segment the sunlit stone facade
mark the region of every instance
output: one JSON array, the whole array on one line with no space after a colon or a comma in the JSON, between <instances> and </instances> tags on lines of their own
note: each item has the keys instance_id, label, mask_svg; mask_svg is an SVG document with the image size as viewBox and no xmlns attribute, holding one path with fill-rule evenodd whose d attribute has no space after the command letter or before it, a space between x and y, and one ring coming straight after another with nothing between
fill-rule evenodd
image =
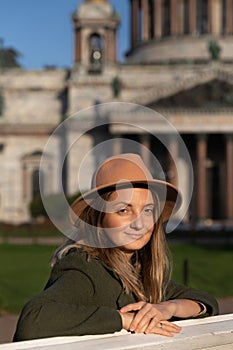
<instances>
[{"instance_id":1,"label":"sunlit stone facade","mask_svg":"<svg viewBox=\"0 0 233 350\"><path fill-rule=\"evenodd\" d=\"M117 30L120 24L120 18L109 1L89 1L85 0L77 9L72 18L74 33L74 62L70 70L50 70L36 71L13 70L3 72L0 77L1 94L3 102L0 120L0 168L1 172L0 189L0 219L7 222L18 223L30 220L28 206L32 198L38 191L38 179L39 161L47 140L54 129L67 117L97 104L113 102L125 102L147 107L160 113L171 122L181 135L190 154L194 172L194 189L189 209L183 220L188 223L208 225L218 223L228 226L233 224L233 0L200 1L196 0L155 1L151 0L130 0L129 22L131 37L130 46L124 63L117 62ZM145 147L158 157L164 165L167 179L176 184L173 164L168 159L172 155L175 162L182 164L184 199L189 189L189 174L184 160L179 152L179 146L173 139L169 141L169 149L157 154L158 146L152 135L155 126L153 118L146 117L144 121L147 132L140 132L127 126L125 122L134 124L135 116L128 114L120 116L118 126L98 130L96 135L90 132L86 133L80 140L79 144L71 148L68 156L64 181L68 194L72 194L80 190L77 179L77 172L84 157L95 145L110 138L136 140L141 146L136 151L142 154ZM43 175L44 189L48 195L60 191L56 164L61 157L58 139L52 153L47 155L47 167ZM70 130L67 136L68 146L74 142L78 133L86 130L87 125L82 121L78 130ZM89 178L96 164L96 160L90 159L86 178L82 183L82 187L88 187L90 183ZM111 152L116 154L127 151L124 141L115 142ZM150 167L150 157L145 160Z\"/></svg>"}]
</instances>

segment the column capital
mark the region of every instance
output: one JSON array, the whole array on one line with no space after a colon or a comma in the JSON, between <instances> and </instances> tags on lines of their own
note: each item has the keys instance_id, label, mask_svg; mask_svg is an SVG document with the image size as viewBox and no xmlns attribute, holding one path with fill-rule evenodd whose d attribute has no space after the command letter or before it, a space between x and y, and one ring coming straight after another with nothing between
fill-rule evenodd
<instances>
[{"instance_id":1,"label":"column capital","mask_svg":"<svg viewBox=\"0 0 233 350\"><path fill-rule=\"evenodd\" d=\"M198 141L207 141L208 136L206 136L208 135L204 133L200 133L196 135Z\"/></svg>"},{"instance_id":2,"label":"column capital","mask_svg":"<svg viewBox=\"0 0 233 350\"><path fill-rule=\"evenodd\" d=\"M233 133L227 133L225 135L224 133L224 137L227 139L225 140L233 141Z\"/></svg>"},{"instance_id":3,"label":"column capital","mask_svg":"<svg viewBox=\"0 0 233 350\"><path fill-rule=\"evenodd\" d=\"M151 139L151 135L148 133L143 134L141 135L141 139L143 143L146 142L147 142Z\"/></svg>"}]
</instances>

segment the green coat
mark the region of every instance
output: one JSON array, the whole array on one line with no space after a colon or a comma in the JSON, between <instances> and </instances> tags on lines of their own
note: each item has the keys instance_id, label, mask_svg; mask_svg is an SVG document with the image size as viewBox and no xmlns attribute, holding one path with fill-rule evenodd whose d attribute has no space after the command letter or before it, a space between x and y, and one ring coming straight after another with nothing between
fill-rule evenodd
<instances>
[{"instance_id":1,"label":"green coat","mask_svg":"<svg viewBox=\"0 0 233 350\"><path fill-rule=\"evenodd\" d=\"M67 336L111 333L122 330L121 317L117 310L130 303L137 301L133 295L125 293L122 283L118 276L113 270L97 259L87 257L87 254L76 250L71 250L67 255L57 262L51 272L51 275L45 289L26 304L22 310L14 337L14 341L18 341L56 336ZM218 313L218 307L215 299L205 293L181 285L171 281L166 294L165 300L180 298L186 298L196 300L204 303L207 307L207 312L206 316Z\"/></svg>"}]
</instances>

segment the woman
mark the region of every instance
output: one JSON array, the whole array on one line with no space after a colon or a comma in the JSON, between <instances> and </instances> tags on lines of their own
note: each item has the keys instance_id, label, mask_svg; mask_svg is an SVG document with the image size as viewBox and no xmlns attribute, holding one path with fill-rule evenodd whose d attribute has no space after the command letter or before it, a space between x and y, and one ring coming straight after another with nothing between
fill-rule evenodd
<instances>
[{"instance_id":1,"label":"woman","mask_svg":"<svg viewBox=\"0 0 233 350\"><path fill-rule=\"evenodd\" d=\"M93 177L92 189L77 199L72 205L71 220L77 231L76 239L72 240L68 239L55 253L52 259L52 269L50 277L43 291L27 303L21 313L14 338L15 341L46 337L112 333L123 329L136 333L155 333L170 337L181 330L172 320L214 315L219 311L215 299L205 293L176 283L170 280L170 260L162 225L180 208L181 196L177 189L167 182L154 179L140 157L135 154L122 154L106 160L97 170Z\"/></svg>"}]
</instances>

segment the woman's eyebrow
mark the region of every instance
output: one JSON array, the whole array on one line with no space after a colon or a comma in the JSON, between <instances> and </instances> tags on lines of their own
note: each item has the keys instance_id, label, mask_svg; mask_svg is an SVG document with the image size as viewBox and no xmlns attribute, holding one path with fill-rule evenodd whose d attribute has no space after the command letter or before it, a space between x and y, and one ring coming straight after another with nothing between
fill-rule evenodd
<instances>
[{"instance_id":1,"label":"woman's eyebrow","mask_svg":"<svg viewBox=\"0 0 233 350\"><path fill-rule=\"evenodd\" d=\"M132 206L132 204L127 202L121 201L122 202L118 202L112 203L112 206L122 206L120 205L125 206Z\"/></svg>"},{"instance_id":2,"label":"woman's eyebrow","mask_svg":"<svg viewBox=\"0 0 233 350\"><path fill-rule=\"evenodd\" d=\"M121 201L122 202L118 202L112 203L112 204L113 207L118 206L122 206L120 205L124 206L128 206L131 207L134 205L132 204L127 202ZM143 206L145 207L150 206L154 206L154 204L152 201L151 203L147 203ZM111 202L110 203L111 205Z\"/></svg>"}]
</instances>

